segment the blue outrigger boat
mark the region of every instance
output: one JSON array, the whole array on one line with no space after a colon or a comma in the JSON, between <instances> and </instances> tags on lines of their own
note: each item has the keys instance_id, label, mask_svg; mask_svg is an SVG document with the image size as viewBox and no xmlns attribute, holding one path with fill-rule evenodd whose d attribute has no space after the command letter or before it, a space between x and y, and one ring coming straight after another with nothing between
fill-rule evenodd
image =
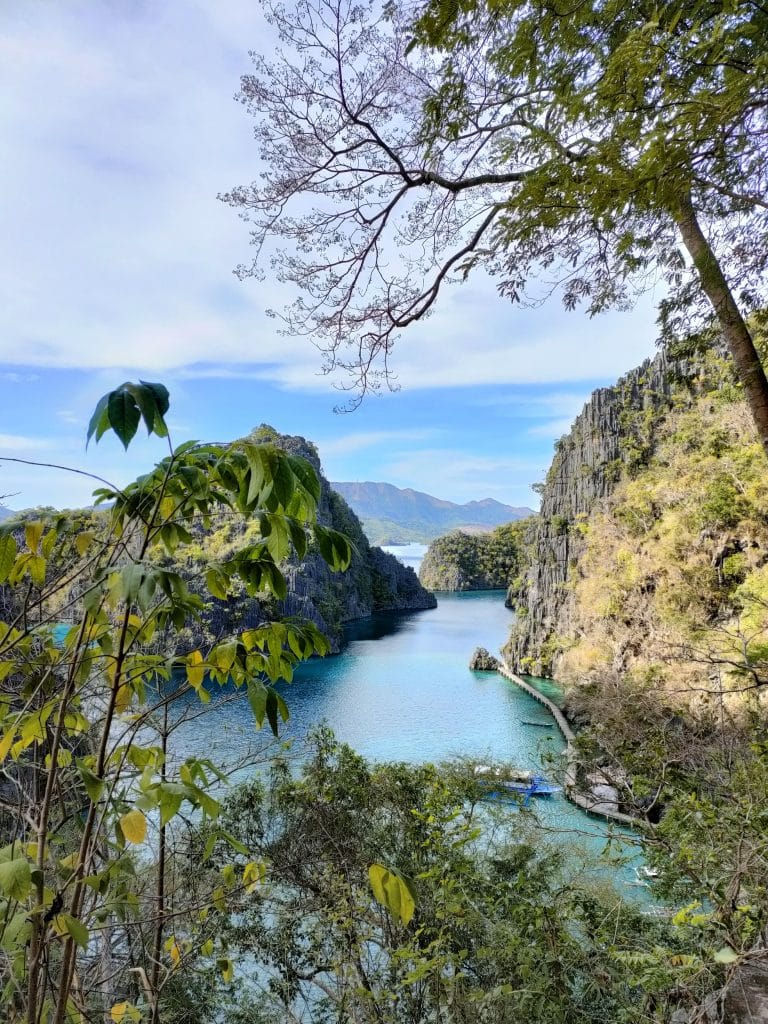
<instances>
[{"instance_id":1,"label":"blue outrigger boat","mask_svg":"<svg viewBox=\"0 0 768 1024\"><path fill-rule=\"evenodd\" d=\"M547 797L562 791L562 787L552 783L543 776L528 771L508 772L501 769L483 765L478 765L473 771L480 785L485 791L488 799L501 799L505 796L514 795L524 796L523 804L527 805L532 796Z\"/></svg>"}]
</instances>

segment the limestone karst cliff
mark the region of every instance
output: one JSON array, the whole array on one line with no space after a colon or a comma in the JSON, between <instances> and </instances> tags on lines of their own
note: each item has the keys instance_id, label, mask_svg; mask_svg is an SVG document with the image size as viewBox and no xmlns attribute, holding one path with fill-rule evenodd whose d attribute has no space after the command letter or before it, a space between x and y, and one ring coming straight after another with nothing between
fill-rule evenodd
<instances>
[{"instance_id":1,"label":"limestone karst cliff","mask_svg":"<svg viewBox=\"0 0 768 1024\"><path fill-rule=\"evenodd\" d=\"M292 560L286 567L288 594L283 601L268 604L243 593L237 600L209 602L202 624L203 632L211 637L230 630L236 623L240 629L253 625L266 616L298 616L315 622L331 641L332 649L338 651L345 622L385 610L421 610L436 607L435 597L421 586L413 569L402 564L397 558L369 544L357 517L342 497L333 490L323 474L316 447L303 437L279 434L270 427L262 426L249 435L252 440L268 440L292 454L305 458L312 464L320 479L321 489L317 521L345 534L353 544L353 559L347 572L333 573L317 552L310 550L302 561ZM195 561L203 564L208 556L236 546L250 528L240 516L201 537ZM200 564L188 567L191 587L199 574Z\"/></svg>"},{"instance_id":2,"label":"limestone karst cliff","mask_svg":"<svg viewBox=\"0 0 768 1024\"><path fill-rule=\"evenodd\" d=\"M765 464L729 361L714 350L691 358L672 360L662 353L625 376L613 387L596 390L557 448L542 491L541 511L528 534L529 562L507 597L518 618L505 652L512 663L535 674L555 674L564 681L582 683L602 672L623 677L635 670L694 681L718 664L745 659L728 672L750 671L749 657L718 652L727 630L735 637L745 632L744 616L757 615L767 554Z\"/></svg>"},{"instance_id":3,"label":"limestone karst cliff","mask_svg":"<svg viewBox=\"0 0 768 1024\"><path fill-rule=\"evenodd\" d=\"M516 627L505 651L512 663L539 675L550 673L559 636L568 634L573 594L568 587L586 545L582 526L597 502L609 496L625 469L652 446L656 427L670 407L672 394L680 377L681 365L672 366L663 352L620 379L615 386L596 390L575 420L569 433L556 442L554 456L543 487L539 515L532 521L527 538L531 560L518 582L510 588L507 602L517 613ZM641 418L643 434L637 428L636 418Z\"/></svg>"}]
</instances>

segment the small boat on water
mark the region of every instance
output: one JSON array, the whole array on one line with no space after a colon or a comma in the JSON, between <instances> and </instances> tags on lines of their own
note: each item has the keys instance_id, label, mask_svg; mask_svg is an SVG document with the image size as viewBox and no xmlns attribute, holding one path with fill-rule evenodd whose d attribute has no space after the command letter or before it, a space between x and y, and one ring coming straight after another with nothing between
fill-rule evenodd
<instances>
[{"instance_id":1,"label":"small boat on water","mask_svg":"<svg viewBox=\"0 0 768 1024\"><path fill-rule=\"evenodd\" d=\"M554 728L554 724L549 722L545 722L529 720L520 720L523 725L536 727L550 729Z\"/></svg>"},{"instance_id":2,"label":"small boat on water","mask_svg":"<svg viewBox=\"0 0 768 1024\"><path fill-rule=\"evenodd\" d=\"M498 796L507 793L519 794L525 797L526 801L533 796L547 797L560 792L563 788L552 783L543 776L530 771L521 771L507 770L484 765L479 765L474 768L474 773L483 789L488 791L489 796Z\"/></svg>"}]
</instances>

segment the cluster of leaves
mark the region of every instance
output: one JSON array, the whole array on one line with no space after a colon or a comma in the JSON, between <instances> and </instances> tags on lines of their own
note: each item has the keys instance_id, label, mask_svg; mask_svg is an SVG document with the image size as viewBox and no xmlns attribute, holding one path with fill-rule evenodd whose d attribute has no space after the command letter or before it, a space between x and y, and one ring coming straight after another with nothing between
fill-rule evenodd
<instances>
[{"instance_id":1,"label":"cluster of leaves","mask_svg":"<svg viewBox=\"0 0 768 1024\"><path fill-rule=\"evenodd\" d=\"M324 730L313 735L298 778L286 763L275 763L270 780L251 781L232 793L222 809L221 822L245 849L237 878L251 860L270 863L267 879L250 891L240 884L236 906L217 916L216 924L235 959L249 965L231 988L212 983L205 1003L190 1024L220 1016L232 1021L276 1024L310 1009L312 1020L354 1019L362 1024L398 1024L439 1019L550 1024L647 1021L655 1013L667 1020L675 1008L695 1005L705 984L722 974L708 937L693 943L688 925L670 925L637 912L608 890L588 890L575 883L563 858L523 816L510 817L494 840L488 807L478 805L478 787L466 765L370 765ZM218 843L204 871L190 871L190 884L203 888L215 883L230 854ZM195 866L208 835L202 828L189 854ZM370 865L382 855L388 869Z\"/></svg>"},{"instance_id":2,"label":"cluster of leaves","mask_svg":"<svg viewBox=\"0 0 768 1024\"><path fill-rule=\"evenodd\" d=\"M328 650L327 641L312 624L291 620L261 623L202 648L179 650L175 633L202 614L207 599L227 600L235 591L281 596L286 592L283 564L288 557L302 558L311 543L335 571L348 565L352 552L346 538L315 521L320 484L312 465L269 444L242 442L227 446L189 443L171 447L168 456L126 488L100 488L95 499L111 507L84 522L81 514L7 522L0 536L0 581L5 619L0 625L0 758L4 780L0 800L0 829L9 843L0 856L0 971L9 1019L61 1024L75 1016L112 1012L113 1020L158 1020L162 992L186 954L167 928L166 860L174 824L190 813L212 821L220 811L212 791L223 779L221 768L202 756L171 763L166 749L176 702L193 693L206 704L212 688L230 683L246 691L257 727L267 721L276 735L289 710L273 684L290 679L295 663ZM149 432L167 439L168 394L160 384L124 384L101 400L88 430L98 440L111 428L127 446L142 417ZM207 567L204 596L191 591L180 573L157 558L157 551L176 554L219 514L249 516L255 527L248 543ZM141 849L146 869L137 875L132 849Z\"/></svg>"}]
</instances>

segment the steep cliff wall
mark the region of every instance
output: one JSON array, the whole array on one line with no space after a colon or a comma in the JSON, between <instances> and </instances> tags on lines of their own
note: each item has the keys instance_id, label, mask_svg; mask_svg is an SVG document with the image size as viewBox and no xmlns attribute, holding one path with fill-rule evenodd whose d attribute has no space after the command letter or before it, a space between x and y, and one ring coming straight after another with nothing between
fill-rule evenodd
<instances>
[{"instance_id":1,"label":"steep cliff wall","mask_svg":"<svg viewBox=\"0 0 768 1024\"><path fill-rule=\"evenodd\" d=\"M330 638L333 650L338 651L345 622L385 610L420 610L436 607L435 597L421 586L413 569L402 564L393 556L369 544L359 520L343 498L333 490L323 474L316 447L303 437L279 434L270 427L262 426L251 434L253 440L268 440L292 454L305 458L313 465L320 479L321 493L318 508L318 522L346 534L353 544L353 557L349 569L342 573L333 573L317 552L310 550L302 561L293 560L285 567L288 589L286 600L267 604L244 593L234 600L209 602L203 624L204 640L228 632L236 625L240 629L255 625L266 617L296 616L312 620ZM237 516L201 538L197 555L186 567L190 585L193 589L207 557L218 557L223 551L237 546L249 530L248 521Z\"/></svg>"},{"instance_id":2,"label":"steep cliff wall","mask_svg":"<svg viewBox=\"0 0 768 1024\"><path fill-rule=\"evenodd\" d=\"M517 624L504 652L513 665L537 675L549 674L562 637L571 631L572 590L568 588L585 547L583 525L597 503L611 493L624 472L633 469L651 453L660 423L672 405L673 394L681 394L694 377L693 365L683 361L671 363L663 352L621 378L615 386L596 390L575 420L570 432L556 443L555 454L542 491L540 513L526 536L531 561L517 585L511 586L506 603L517 612Z\"/></svg>"}]
</instances>

